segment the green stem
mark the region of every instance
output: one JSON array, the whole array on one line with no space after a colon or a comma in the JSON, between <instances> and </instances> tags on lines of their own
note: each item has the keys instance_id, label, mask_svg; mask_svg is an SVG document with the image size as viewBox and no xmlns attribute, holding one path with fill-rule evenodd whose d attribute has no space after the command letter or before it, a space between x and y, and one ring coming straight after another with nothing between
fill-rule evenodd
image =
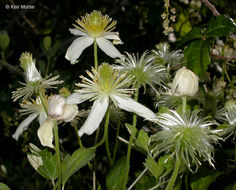
<instances>
[{"instance_id":1,"label":"green stem","mask_svg":"<svg viewBox=\"0 0 236 190\"><path fill-rule=\"evenodd\" d=\"M108 130L109 121L110 113L109 108L108 107L108 110L106 114L105 129L106 129L105 132L105 143L107 155L110 162L110 165L112 165L112 160L110 151L109 146Z\"/></svg>"},{"instance_id":2,"label":"green stem","mask_svg":"<svg viewBox=\"0 0 236 190\"><path fill-rule=\"evenodd\" d=\"M94 62L95 70L97 70L98 66L98 62L97 49L97 43L95 38L94 43Z\"/></svg>"},{"instance_id":3,"label":"green stem","mask_svg":"<svg viewBox=\"0 0 236 190\"><path fill-rule=\"evenodd\" d=\"M186 111L187 98L188 97L184 96L182 98L183 105L182 106L182 113L184 114Z\"/></svg>"},{"instance_id":4,"label":"green stem","mask_svg":"<svg viewBox=\"0 0 236 190\"><path fill-rule=\"evenodd\" d=\"M128 180L128 176L130 167L130 161L131 153L132 145L135 135L135 130L132 130L128 146L126 161L126 169L123 182L122 190L125 190L126 189L126 185ZM133 128L136 128L137 120L137 116L135 113L133 116ZM135 92L134 100L135 99L137 101L138 101L138 97L139 89L137 88Z\"/></svg>"},{"instance_id":5,"label":"green stem","mask_svg":"<svg viewBox=\"0 0 236 190\"><path fill-rule=\"evenodd\" d=\"M188 176L189 175L185 174L185 190L186 190L190 189L188 187Z\"/></svg>"},{"instance_id":6,"label":"green stem","mask_svg":"<svg viewBox=\"0 0 236 190\"><path fill-rule=\"evenodd\" d=\"M97 148L103 144L106 139L106 137L108 133L108 127L109 123L110 111L108 110L106 114L105 124L104 129L104 133L103 137L101 141L94 146Z\"/></svg>"},{"instance_id":7,"label":"green stem","mask_svg":"<svg viewBox=\"0 0 236 190\"><path fill-rule=\"evenodd\" d=\"M38 94L40 98L42 104L45 112L48 117L48 110L44 100L44 99L43 95L40 89L38 93Z\"/></svg>"},{"instance_id":8,"label":"green stem","mask_svg":"<svg viewBox=\"0 0 236 190\"><path fill-rule=\"evenodd\" d=\"M175 165L175 167L171 177L165 189L166 190L172 190L174 186L174 184L178 175L179 170L181 163L181 159L177 158Z\"/></svg>"},{"instance_id":9,"label":"green stem","mask_svg":"<svg viewBox=\"0 0 236 190\"><path fill-rule=\"evenodd\" d=\"M100 126L96 131L95 142L94 140L94 145L96 145L98 140L100 130Z\"/></svg>"},{"instance_id":10,"label":"green stem","mask_svg":"<svg viewBox=\"0 0 236 190\"><path fill-rule=\"evenodd\" d=\"M117 150L118 148L118 139L120 127L120 123L118 123L118 125L116 135L115 147L114 148L112 160L112 164L115 162Z\"/></svg>"},{"instance_id":11,"label":"green stem","mask_svg":"<svg viewBox=\"0 0 236 190\"><path fill-rule=\"evenodd\" d=\"M55 144L55 148L57 161L58 175L58 185L57 190L61 190L61 160L60 156L59 143L59 138L58 131L57 122L58 121L54 120L54 128Z\"/></svg>"},{"instance_id":12,"label":"green stem","mask_svg":"<svg viewBox=\"0 0 236 190\"><path fill-rule=\"evenodd\" d=\"M83 145L80 137L78 133L78 130L76 124L74 124L72 125L75 131L78 141L79 146L82 148L83 148Z\"/></svg>"}]
</instances>

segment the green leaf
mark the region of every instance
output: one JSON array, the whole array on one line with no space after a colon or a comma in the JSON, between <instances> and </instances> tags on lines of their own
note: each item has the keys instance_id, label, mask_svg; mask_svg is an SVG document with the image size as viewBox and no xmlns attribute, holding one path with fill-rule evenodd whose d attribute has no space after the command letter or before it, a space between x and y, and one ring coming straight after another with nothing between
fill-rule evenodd
<instances>
[{"instance_id":1,"label":"green leaf","mask_svg":"<svg viewBox=\"0 0 236 190\"><path fill-rule=\"evenodd\" d=\"M125 156L121 158L116 162L116 163L111 169L108 173L106 177L106 184L107 190L118 190L122 189L122 185L124 177L124 175L126 168L126 156Z\"/></svg>"},{"instance_id":2,"label":"green leaf","mask_svg":"<svg viewBox=\"0 0 236 190\"><path fill-rule=\"evenodd\" d=\"M214 37L227 36L231 30L236 28L230 19L226 17L223 15L222 15L218 17L213 19L209 22L209 25L206 31L205 30L205 35L208 37Z\"/></svg>"},{"instance_id":3,"label":"green leaf","mask_svg":"<svg viewBox=\"0 0 236 190\"><path fill-rule=\"evenodd\" d=\"M51 46L51 41L52 41L50 36L45 36L47 37L44 37L43 41L43 45L45 50L48 51Z\"/></svg>"},{"instance_id":4,"label":"green leaf","mask_svg":"<svg viewBox=\"0 0 236 190\"><path fill-rule=\"evenodd\" d=\"M67 155L63 161L62 164L62 185L66 185L65 184L71 175L75 173L78 170L84 166L91 160L92 160L95 155L95 150L97 149L93 147L91 148L86 148L88 149L82 148L81 148L75 151L71 156Z\"/></svg>"},{"instance_id":5,"label":"green leaf","mask_svg":"<svg viewBox=\"0 0 236 190\"><path fill-rule=\"evenodd\" d=\"M0 47L2 51L5 51L9 45L10 39L8 35L7 31L0 31Z\"/></svg>"},{"instance_id":6,"label":"green leaf","mask_svg":"<svg viewBox=\"0 0 236 190\"><path fill-rule=\"evenodd\" d=\"M152 174L156 179L157 181L161 175L164 171L165 169L163 165L159 163L159 164L150 156L148 154L148 156L145 162L145 165L147 168Z\"/></svg>"},{"instance_id":7,"label":"green leaf","mask_svg":"<svg viewBox=\"0 0 236 190\"><path fill-rule=\"evenodd\" d=\"M141 129L138 135L136 142L137 145L141 147L145 150L148 151L149 141L149 137L147 133L142 129Z\"/></svg>"},{"instance_id":8,"label":"green leaf","mask_svg":"<svg viewBox=\"0 0 236 190\"><path fill-rule=\"evenodd\" d=\"M195 73L199 75L204 75L206 72L208 68L208 66L210 62L210 55L209 57L210 48L209 44L206 41L202 40L195 40L197 41L193 41L184 51L184 55L186 59L187 65L187 67Z\"/></svg>"},{"instance_id":9,"label":"green leaf","mask_svg":"<svg viewBox=\"0 0 236 190\"><path fill-rule=\"evenodd\" d=\"M134 131L135 133L135 137L138 130L137 129L133 127L134 126L127 123L125 123L125 125L127 129L130 134Z\"/></svg>"},{"instance_id":10,"label":"green leaf","mask_svg":"<svg viewBox=\"0 0 236 190\"><path fill-rule=\"evenodd\" d=\"M38 173L44 177L51 180L55 180L58 176L58 170L56 160L56 154L53 156L51 152L46 149L42 151L38 154L40 155L42 159L43 165L39 166L37 169Z\"/></svg>"},{"instance_id":11,"label":"green leaf","mask_svg":"<svg viewBox=\"0 0 236 190\"><path fill-rule=\"evenodd\" d=\"M181 13L180 14L178 18L178 20L175 26L176 32L177 30L180 34L180 36L183 36L187 34L191 29L191 23L190 23L188 14L184 14L183 12Z\"/></svg>"},{"instance_id":12,"label":"green leaf","mask_svg":"<svg viewBox=\"0 0 236 190\"><path fill-rule=\"evenodd\" d=\"M202 190L207 190L209 186L220 174L220 172L214 172L216 173L212 173L212 174L198 179L192 182L191 181L191 186L192 190L197 190L201 189Z\"/></svg>"},{"instance_id":13,"label":"green leaf","mask_svg":"<svg viewBox=\"0 0 236 190\"><path fill-rule=\"evenodd\" d=\"M4 183L0 183L0 190L10 190L10 188L6 185Z\"/></svg>"},{"instance_id":14,"label":"green leaf","mask_svg":"<svg viewBox=\"0 0 236 190\"><path fill-rule=\"evenodd\" d=\"M202 34L200 29L198 28L194 28L186 34L179 43L177 47L179 47L186 43L187 42L197 39L201 39L202 38Z\"/></svg>"}]
</instances>

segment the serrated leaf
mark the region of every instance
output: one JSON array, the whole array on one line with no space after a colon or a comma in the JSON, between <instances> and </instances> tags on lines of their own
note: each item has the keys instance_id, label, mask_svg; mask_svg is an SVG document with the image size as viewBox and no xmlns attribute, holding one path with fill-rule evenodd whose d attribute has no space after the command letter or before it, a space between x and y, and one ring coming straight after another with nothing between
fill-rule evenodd
<instances>
[{"instance_id":1,"label":"serrated leaf","mask_svg":"<svg viewBox=\"0 0 236 190\"><path fill-rule=\"evenodd\" d=\"M47 37L44 37L43 41L43 45L45 50L48 51L51 46L51 41L52 41L50 36L45 36Z\"/></svg>"},{"instance_id":2,"label":"serrated leaf","mask_svg":"<svg viewBox=\"0 0 236 190\"><path fill-rule=\"evenodd\" d=\"M8 186L3 183L0 183L0 190L11 190Z\"/></svg>"},{"instance_id":3,"label":"serrated leaf","mask_svg":"<svg viewBox=\"0 0 236 190\"><path fill-rule=\"evenodd\" d=\"M38 154L40 155L42 159L43 165L39 166L37 169L38 173L44 177L51 180L55 180L58 176L58 171L56 159L56 154L52 155L52 153L46 149L42 151Z\"/></svg>"},{"instance_id":4,"label":"serrated leaf","mask_svg":"<svg viewBox=\"0 0 236 190\"><path fill-rule=\"evenodd\" d=\"M92 160L95 155L95 152L96 148L94 147L90 148L86 148L88 149L82 148L81 148L75 151L71 156L67 155L63 161L62 164L62 185L66 185L65 184L71 175L73 174L88 163L88 162Z\"/></svg>"},{"instance_id":5,"label":"serrated leaf","mask_svg":"<svg viewBox=\"0 0 236 190\"><path fill-rule=\"evenodd\" d=\"M207 190L209 186L220 174L220 172L216 172L214 173L213 173L210 175L203 177L200 178L191 182L191 186L192 190L199 190L199 189L203 190Z\"/></svg>"},{"instance_id":6,"label":"serrated leaf","mask_svg":"<svg viewBox=\"0 0 236 190\"><path fill-rule=\"evenodd\" d=\"M145 162L145 165L147 168L152 174L156 179L157 180L158 180L160 176L161 176L165 169L162 165L162 164L159 163L159 164L150 156L148 154L148 156Z\"/></svg>"},{"instance_id":7,"label":"serrated leaf","mask_svg":"<svg viewBox=\"0 0 236 190\"><path fill-rule=\"evenodd\" d=\"M235 26L230 19L226 17L223 15L220 16L216 18L213 18L209 23L209 25L206 31L205 30L205 35L208 37L214 37L227 36L232 29L236 27Z\"/></svg>"},{"instance_id":8,"label":"serrated leaf","mask_svg":"<svg viewBox=\"0 0 236 190\"><path fill-rule=\"evenodd\" d=\"M122 186L124 177L123 173L124 175L126 168L126 158L125 156L121 158L120 158L111 169L108 173L106 177L106 184L107 190L118 190L122 189Z\"/></svg>"},{"instance_id":9,"label":"serrated leaf","mask_svg":"<svg viewBox=\"0 0 236 190\"><path fill-rule=\"evenodd\" d=\"M10 39L8 35L7 31L0 31L0 47L2 51L5 51L9 45Z\"/></svg>"},{"instance_id":10,"label":"serrated leaf","mask_svg":"<svg viewBox=\"0 0 236 190\"><path fill-rule=\"evenodd\" d=\"M149 137L147 133L142 129L141 129L138 135L136 142L137 145L141 147L145 150L148 151L149 141Z\"/></svg>"},{"instance_id":11,"label":"serrated leaf","mask_svg":"<svg viewBox=\"0 0 236 190\"><path fill-rule=\"evenodd\" d=\"M198 39L201 39L202 38L202 34L200 29L198 28L194 28L186 34L179 43L177 47L179 47L186 43L187 42Z\"/></svg>"},{"instance_id":12,"label":"serrated leaf","mask_svg":"<svg viewBox=\"0 0 236 190\"><path fill-rule=\"evenodd\" d=\"M193 41L184 51L184 55L186 59L187 64L187 68L191 70L198 75L204 75L206 72L208 68L208 66L210 62L210 55L209 57L210 48L209 44L206 41L202 40L195 40L197 41Z\"/></svg>"}]
</instances>

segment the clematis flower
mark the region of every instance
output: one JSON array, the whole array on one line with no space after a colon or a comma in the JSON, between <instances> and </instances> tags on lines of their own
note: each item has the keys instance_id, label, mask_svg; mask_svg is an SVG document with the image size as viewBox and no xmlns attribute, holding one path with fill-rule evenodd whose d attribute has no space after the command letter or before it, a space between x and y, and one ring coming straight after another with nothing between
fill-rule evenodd
<instances>
[{"instance_id":1,"label":"clematis flower","mask_svg":"<svg viewBox=\"0 0 236 190\"><path fill-rule=\"evenodd\" d=\"M198 85L198 76L190 70L185 67L183 67L177 71L173 81L172 87L171 89L172 93L178 96L193 96L197 93L199 88Z\"/></svg>"},{"instance_id":2,"label":"clematis flower","mask_svg":"<svg viewBox=\"0 0 236 190\"><path fill-rule=\"evenodd\" d=\"M13 101L15 101L21 98L23 98L23 100L25 100L31 96L34 92L38 93L39 90L43 89L56 88L55 85L63 83L63 81L58 81L59 75L51 78L50 79L51 75L49 75L44 78L42 78L35 65L35 61L32 57L32 54L25 52L24 54L23 52L20 58L20 65L24 70L25 77L26 83L20 83L25 86L17 89L17 90L12 92L13 96L12 94Z\"/></svg>"},{"instance_id":3,"label":"clematis flower","mask_svg":"<svg viewBox=\"0 0 236 190\"><path fill-rule=\"evenodd\" d=\"M179 157L183 162L189 169L191 172L191 166L195 165L197 170L199 165L201 165L201 161L200 159L208 161L210 165L214 167L213 160L212 156L214 151L213 143L217 143L221 138L219 137L219 133L222 130L213 130L209 127L215 124L207 119L209 118L200 118L198 115L199 111L196 111L191 114L190 113L186 113L181 116L176 111L170 110L169 113L160 114L155 122L160 126L161 126L162 130L151 136L151 140L155 145L154 151L164 152L171 153L171 156Z\"/></svg>"},{"instance_id":4,"label":"clematis flower","mask_svg":"<svg viewBox=\"0 0 236 190\"><path fill-rule=\"evenodd\" d=\"M90 135L98 128L108 108L109 104L109 100L113 101L114 105L120 108L129 112L133 112L140 116L151 120L156 118L156 115L149 109L131 98L130 97L133 89L128 88L131 84L132 78L127 76L125 73L120 73L119 70L115 70L112 66L107 64L108 63L104 63L98 68L97 72L93 67L91 72L87 71L87 73L91 79L81 76L82 83L75 84L82 89L76 91L80 100L93 100L94 102L89 115L87 119L83 125L78 132L81 137L84 133Z\"/></svg>"},{"instance_id":5,"label":"clematis flower","mask_svg":"<svg viewBox=\"0 0 236 190\"><path fill-rule=\"evenodd\" d=\"M116 61L120 64L116 66L114 66L118 69L120 69L125 72L134 78L132 78L134 86L144 86L146 89L146 85L150 85L154 90L153 84L157 84L160 85L162 80L163 80L167 73L165 72L166 70L164 66L160 65L154 64L155 57L151 55L150 56L146 50L141 56L139 59L138 53L136 57L134 54L125 53L128 55L123 58Z\"/></svg>"},{"instance_id":6,"label":"clematis flower","mask_svg":"<svg viewBox=\"0 0 236 190\"><path fill-rule=\"evenodd\" d=\"M24 120L23 121L18 127L16 131L13 135L12 137L17 140L18 140L20 135L26 130L27 130L31 122L37 118L38 118L40 125L42 125L45 121L47 117L46 113L41 102L39 96L38 98L37 96L36 101L32 99L31 102L25 100L21 105L22 109L18 110L21 112L21 115L28 115L28 117ZM45 97L45 102L47 106L47 101Z\"/></svg>"},{"instance_id":7,"label":"clematis flower","mask_svg":"<svg viewBox=\"0 0 236 190\"><path fill-rule=\"evenodd\" d=\"M78 25L74 24L75 28L69 30L71 33L79 37L73 41L73 42L67 50L65 57L67 59L72 63L70 64L75 64L77 59L79 58L84 49L93 44L93 43L97 43L100 49L104 52L109 56L113 58L120 57L122 56L120 52L115 48L113 44L122 44L121 40L120 40L118 32L111 32L115 29L116 21L112 21L112 19L107 15L103 16L100 11L94 11L89 14L87 14L83 17L80 19L75 20L77 24ZM113 43L109 41L109 40L113 40Z\"/></svg>"},{"instance_id":8,"label":"clematis flower","mask_svg":"<svg viewBox=\"0 0 236 190\"><path fill-rule=\"evenodd\" d=\"M74 96L72 93L67 99L59 95L54 95L49 98L48 103L48 112L49 116L48 116L46 121L42 124L38 130L37 134L41 143L43 146L47 146L52 148L54 147L52 143L53 141L53 127L56 120L62 120L65 122L70 122L78 113L78 108L75 104L79 100L74 101Z\"/></svg>"}]
</instances>

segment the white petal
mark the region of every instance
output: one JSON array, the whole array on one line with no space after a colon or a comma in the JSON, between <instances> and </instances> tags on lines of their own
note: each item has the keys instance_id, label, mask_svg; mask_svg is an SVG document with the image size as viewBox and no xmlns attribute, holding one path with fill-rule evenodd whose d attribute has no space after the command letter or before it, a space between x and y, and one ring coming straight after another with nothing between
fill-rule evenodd
<instances>
[{"instance_id":1,"label":"white petal","mask_svg":"<svg viewBox=\"0 0 236 190\"><path fill-rule=\"evenodd\" d=\"M94 101L93 105L91 109L91 111L87 119L84 124L80 129L78 132L81 137L84 133L90 135L98 128L105 114L108 107L108 97L104 97L106 98L100 98Z\"/></svg>"},{"instance_id":2,"label":"white petal","mask_svg":"<svg viewBox=\"0 0 236 190\"><path fill-rule=\"evenodd\" d=\"M78 109L77 105L69 104L67 104L64 109L63 116L62 114L62 119L66 122L70 122L78 113Z\"/></svg>"},{"instance_id":3,"label":"white petal","mask_svg":"<svg viewBox=\"0 0 236 190\"><path fill-rule=\"evenodd\" d=\"M74 40L72 44L71 44L67 50L65 57L66 59L70 60L71 64L75 64L77 59L79 58L84 49L91 45L94 41L94 39L90 37L86 36L87 37L80 37Z\"/></svg>"},{"instance_id":4,"label":"white petal","mask_svg":"<svg viewBox=\"0 0 236 190\"><path fill-rule=\"evenodd\" d=\"M39 156L37 156L33 154L28 154L27 156L28 160L33 168L37 171L38 167L43 165L43 162L41 157Z\"/></svg>"},{"instance_id":5,"label":"white petal","mask_svg":"<svg viewBox=\"0 0 236 190\"><path fill-rule=\"evenodd\" d=\"M156 114L146 107L141 104L130 98L125 98L117 96L113 96L113 97L117 104L120 108L129 112L133 112L142 117L149 120L153 120L157 118Z\"/></svg>"},{"instance_id":6,"label":"white petal","mask_svg":"<svg viewBox=\"0 0 236 190\"><path fill-rule=\"evenodd\" d=\"M32 113L34 114L30 114L18 127L15 133L14 133L12 137L16 140L18 140L20 135L24 132L23 131L27 130L27 129L29 125L38 115L37 113Z\"/></svg>"},{"instance_id":7,"label":"white petal","mask_svg":"<svg viewBox=\"0 0 236 190\"><path fill-rule=\"evenodd\" d=\"M103 51L109 56L113 58L120 57L122 57L122 55L115 47L111 42L103 37L99 37L101 38L96 38L96 41L100 49Z\"/></svg>"},{"instance_id":8,"label":"white petal","mask_svg":"<svg viewBox=\"0 0 236 190\"><path fill-rule=\"evenodd\" d=\"M45 122L47 118L47 113L46 115L45 111L41 111L43 112L40 112L39 119L40 126Z\"/></svg>"},{"instance_id":9,"label":"white petal","mask_svg":"<svg viewBox=\"0 0 236 190\"><path fill-rule=\"evenodd\" d=\"M53 143L52 145L53 139L53 131L54 121L53 119L49 119L41 126L40 127L37 132L37 134L42 145L45 146L52 148L54 148Z\"/></svg>"},{"instance_id":10,"label":"white petal","mask_svg":"<svg viewBox=\"0 0 236 190\"><path fill-rule=\"evenodd\" d=\"M77 36L89 36L87 34L81 31L76 28L72 28L74 29L70 28L69 31L73 34Z\"/></svg>"},{"instance_id":11,"label":"white petal","mask_svg":"<svg viewBox=\"0 0 236 190\"><path fill-rule=\"evenodd\" d=\"M78 93L73 93L69 95L66 100L66 104L79 104L85 101L86 100L88 100L83 97L85 96L83 96Z\"/></svg>"},{"instance_id":12,"label":"white petal","mask_svg":"<svg viewBox=\"0 0 236 190\"><path fill-rule=\"evenodd\" d=\"M109 32L105 34L104 37L105 38L109 40L113 40L113 44L123 44L123 43L119 37L119 36L118 32Z\"/></svg>"}]
</instances>

